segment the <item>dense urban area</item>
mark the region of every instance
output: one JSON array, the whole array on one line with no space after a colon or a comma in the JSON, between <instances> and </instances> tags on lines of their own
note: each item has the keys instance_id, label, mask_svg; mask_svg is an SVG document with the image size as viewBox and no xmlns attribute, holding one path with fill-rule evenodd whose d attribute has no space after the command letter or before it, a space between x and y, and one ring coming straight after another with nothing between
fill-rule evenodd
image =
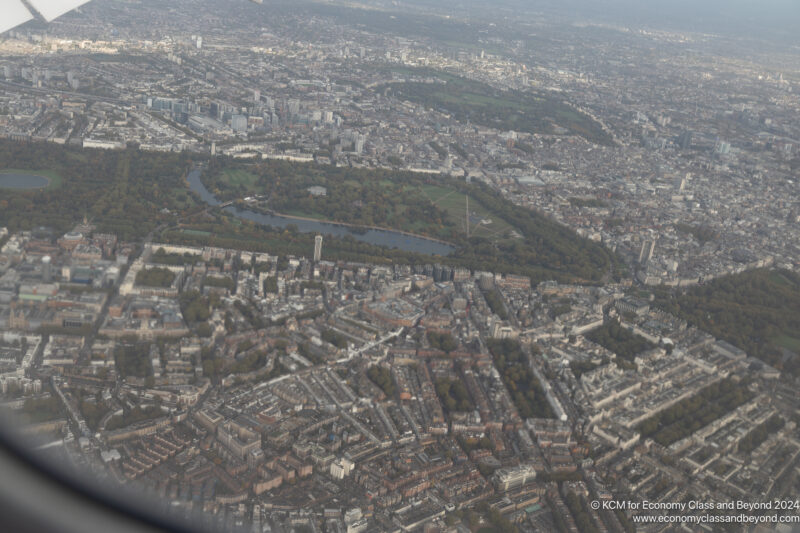
<instances>
[{"instance_id":1,"label":"dense urban area","mask_svg":"<svg viewBox=\"0 0 800 533\"><path fill-rule=\"evenodd\" d=\"M96 1L50 23L33 21L0 36L0 404L42 452L109 485L134 487L176 516L200 515L209 526L257 533L395 531L622 532L679 530L677 524L641 522L673 505L704 501L706 514L724 516L729 502L749 502L744 514L799 518L800 453L800 55L790 47L749 37L650 29L530 12L450 16L425 3L231 3L223 9L210 0Z\"/></svg>"}]
</instances>

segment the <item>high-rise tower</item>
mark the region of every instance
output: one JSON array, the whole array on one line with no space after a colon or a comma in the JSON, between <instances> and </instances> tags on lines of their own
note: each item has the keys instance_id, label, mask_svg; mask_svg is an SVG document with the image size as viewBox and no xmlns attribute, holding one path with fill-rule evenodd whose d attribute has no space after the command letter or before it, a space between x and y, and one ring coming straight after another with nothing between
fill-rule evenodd
<instances>
[{"instance_id":1,"label":"high-rise tower","mask_svg":"<svg viewBox=\"0 0 800 533\"><path fill-rule=\"evenodd\" d=\"M465 219L466 233L466 237L469 238L470 215L469 212L469 196L467 195L465 196L466 208Z\"/></svg>"},{"instance_id":2,"label":"high-rise tower","mask_svg":"<svg viewBox=\"0 0 800 533\"><path fill-rule=\"evenodd\" d=\"M322 247L323 239L322 235L316 235L315 238L314 253L313 258L314 262L319 262L321 259Z\"/></svg>"}]
</instances>

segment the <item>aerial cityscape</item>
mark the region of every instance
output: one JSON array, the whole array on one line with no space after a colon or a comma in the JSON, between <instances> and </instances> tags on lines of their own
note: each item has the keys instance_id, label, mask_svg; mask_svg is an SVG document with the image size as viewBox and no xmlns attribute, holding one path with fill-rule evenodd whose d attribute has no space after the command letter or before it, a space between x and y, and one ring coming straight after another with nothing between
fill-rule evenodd
<instances>
[{"instance_id":1,"label":"aerial cityscape","mask_svg":"<svg viewBox=\"0 0 800 533\"><path fill-rule=\"evenodd\" d=\"M800 531L800 44L796 35L735 32L581 14L549 2L490 5L428 1L318 2L95 0L52 21L35 19L0 34L0 406L22 423L14 425L33 449L108 486L138 490L160 512L197 519L211 531L286 532L471 532Z\"/></svg>"}]
</instances>

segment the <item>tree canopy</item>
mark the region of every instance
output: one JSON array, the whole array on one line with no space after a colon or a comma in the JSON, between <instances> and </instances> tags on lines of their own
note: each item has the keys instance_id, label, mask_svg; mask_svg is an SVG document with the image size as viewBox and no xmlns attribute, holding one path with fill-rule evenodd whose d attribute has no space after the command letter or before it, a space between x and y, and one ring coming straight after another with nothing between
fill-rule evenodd
<instances>
[{"instance_id":1,"label":"tree canopy","mask_svg":"<svg viewBox=\"0 0 800 533\"><path fill-rule=\"evenodd\" d=\"M610 321L601 326L588 332L585 337L613 352L618 356L628 361L632 361L638 354L655 347L656 345L624 328L616 321Z\"/></svg>"},{"instance_id":2,"label":"tree canopy","mask_svg":"<svg viewBox=\"0 0 800 533\"><path fill-rule=\"evenodd\" d=\"M659 307L686 320L691 324L742 349L750 356L756 357L775 367L795 376L800 376L800 275L786 270L758 269L735 275L721 277L682 292L675 292L662 289L656 291L655 303Z\"/></svg>"},{"instance_id":3,"label":"tree canopy","mask_svg":"<svg viewBox=\"0 0 800 533\"><path fill-rule=\"evenodd\" d=\"M528 363L528 359L519 341L510 339L488 339L487 344L493 356L495 364L522 418L553 418L554 414L550 405L547 401L544 389L530 369Z\"/></svg>"},{"instance_id":4,"label":"tree canopy","mask_svg":"<svg viewBox=\"0 0 800 533\"><path fill-rule=\"evenodd\" d=\"M61 186L34 190L4 190L0 202L0 226L6 226L12 231L28 229L38 226L48 226L65 233L86 216L103 232L114 233L125 241L143 237L160 223L173 221L176 213L190 209L196 205L181 178L191 163L188 154L152 153L132 149L122 150L97 150L76 148L45 143L19 142L0 139L0 168L14 168L57 172L61 178Z\"/></svg>"},{"instance_id":5,"label":"tree canopy","mask_svg":"<svg viewBox=\"0 0 800 533\"><path fill-rule=\"evenodd\" d=\"M138 272L135 279L135 284L150 287L170 287L175 278L175 274L166 268L156 267L155 268L143 269Z\"/></svg>"},{"instance_id":6,"label":"tree canopy","mask_svg":"<svg viewBox=\"0 0 800 533\"><path fill-rule=\"evenodd\" d=\"M644 439L650 437L663 446L667 446L688 436L741 405L750 400L754 395L747 387L747 381L738 382L733 378L729 377L704 388L692 396L657 414L639 424L638 429Z\"/></svg>"}]
</instances>

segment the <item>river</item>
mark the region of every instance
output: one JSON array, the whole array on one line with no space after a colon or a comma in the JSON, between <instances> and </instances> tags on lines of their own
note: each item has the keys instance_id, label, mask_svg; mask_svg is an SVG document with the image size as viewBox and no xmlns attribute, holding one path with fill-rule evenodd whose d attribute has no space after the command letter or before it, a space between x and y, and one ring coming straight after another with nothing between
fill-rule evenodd
<instances>
[{"instance_id":1,"label":"river","mask_svg":"<svg viewBox=\"0 0 800 533\"><path fill-rule=\"evenodd\" d=\"M282 228L292 225L296 226L301 233L315 233L338 237L349 236L360 241L375 245L399 249L410 252L431 255L447 255L455 250L453 246L423 237L409 235L389 230L381 230L356 228L343 224L334 224L280 215L270 215L240 208L229 206L223 209L241 219L252 221L261 225ZM204 202L212 206L217 206L222 203L205 187L200 178L201 172L198 168L189 172L187 179L191 190L199 195Z\"/></svg>"}]
</instances>

